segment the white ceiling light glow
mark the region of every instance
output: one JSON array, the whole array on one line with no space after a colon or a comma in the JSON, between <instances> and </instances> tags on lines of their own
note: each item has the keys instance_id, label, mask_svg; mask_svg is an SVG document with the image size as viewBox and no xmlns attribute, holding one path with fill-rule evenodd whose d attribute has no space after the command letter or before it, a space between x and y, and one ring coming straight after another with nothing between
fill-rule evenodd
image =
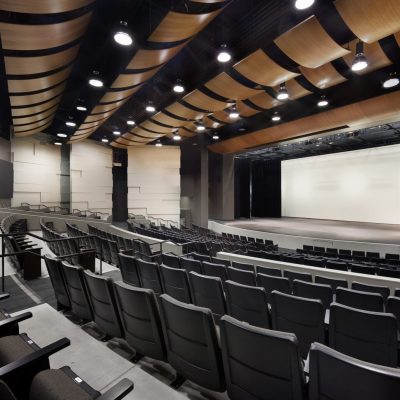
<instances>
[{"instance_id":1,"label":"white ceiling light glow","mask_svg":"<svg viewBox=\"0 0 400 400\"><path fill-rule=\"evenodd\" d=\"M315 0L296 0L295 3L295 7L300 10L302 10L306 9L310 7L314 4Z\"/></svg>"},{"instance_id":2,"label":"white ceiling light glow","mask_svg":"<svg viewBox=\"0 0 400 400\"><path fill-rule=\"evenodd\" d=\"M110 141L106 138L102 138L102 140L100 140L104 143L108 143Z\"/></svg>"},{"instance_id":3,"label":"white ceiling light glow","mask_svg":"<svg viewBox=\"0 0 400 400\"><path fill-rule=\"evenodd\" d=\"M226 63L230 61L232 58L231 54L229 52L226 44L222 44L219 52L217 56L217 60L222 63Z\"/></svg>"},{"instance_id":4,"label":"white ceiling light glow","mask_svg":"<svg viewBox=\"0 0 400 400\"><path fill-rule=\"evenodd\" d=\"M79 105L75 108L79 111L87 111L87 108L86 107L82 105Z\"/></svg>"},{"instance_id":5,"label":"white ceiling light glow","mask_svg":"<svg viewBox=\"0 0 400 400\"><path fill-rule=\"evenodd\" d=\"M113 135L117 136L121 135L121 131L117 130L114 130L113 133Z\"/></svg>"},{"instance_id":6,"label":"white ceiling light glow","mask_svg":"<svg viewBox=\"0 0 400 400\"><path fill-rule=\"evenodd\" d=\"M287 100L289 97L289 96L288 92L284 83L282 84L281 84L277 95L277 99L283 101L283 100Z\"/></svg>"},{"instance_id":7,"label":"white ceiling light glow","mask_svg":"<svg viewBox=\"0 0 400 400\"><path fill-rule=\"evenodd\" d=\"M134 126L136 124L134 120L130 118L127 120L127 125L132 126Z\"/></svg>"},{"instance_id":8,"label":"white ceiling light glow","mask_svg":"<svg viewBox=\"0 0 400 400\"><path fill-rule=\"evenodd\" d=\"M395 87L398 85L399 85L400 81L399 77L395 74L390 74L388 78L382 83L383 88L387 89Z\"/></svg>"},{"instance_id":9,"label":"white ceiling light glow","mask_svg":"<svg viewBox=\"0 0 400 400\"><path fill-rule=\"evenodd\" d=\"M68 135L64 133L57 133L57 136L60 138L66 138Z\"/></svg>"},{"instance_id":10,"label":"white ceiling light glow","mask_svg":"<svg viewBox=\"0 0 400 400\"><path fill-rule=\"evenodd\" d=\"M329 103L325 96L321 96L321 97L317 103L318 107L324 107L328 106Z\"/></svg>"},{"instance_id":11,"label":"white ceiling light glow","mask_svg":"<svg viewBox=\"0 0 400 400\"><path fill-rule=\"evenodd\" d=\"M273 117L272 115L272 120L273 122L277 122L281 120L281 118L279 114L278 113L274 113Z\"/></svg>"},{"instance_id":12,"label":"white ceiling light glow","mask_svg":"<svg viewBox=\"0 0 400 400\"><path fill-rule=\"evenodd\" d=\"M133 39L131 35L126 31L127 29L127 22L123 21L120 22L121 28L121 29L114 34L114 38L115 42L122 46L128 46L132 45L133 41Z\"/></svg>"},{"instance_id":13,"label":"white ceiling light glow","mask_svg":"<svg viewBox=\"0 0 400 400\"><path fill-rule=\"evenodd\" d=\"M155 107L150 103L145 107L147 108L145 108L147 112L151 112L152 113L156 111Z\"/></svg>"},{"instance_id":14,"label":"white ceiling light glow","mask_svg":"<svg viewBox=\"0 0 400 400\"><path fill-rule=\"evenodd\" d=\"M366 57L365 56L363 48L363 41L362 43L361 41L357 43L356 48L356 54L352 64L351 69L356 72L361 71L367 68L368 66L368 61Z\"/></svg>"}]
</instances>

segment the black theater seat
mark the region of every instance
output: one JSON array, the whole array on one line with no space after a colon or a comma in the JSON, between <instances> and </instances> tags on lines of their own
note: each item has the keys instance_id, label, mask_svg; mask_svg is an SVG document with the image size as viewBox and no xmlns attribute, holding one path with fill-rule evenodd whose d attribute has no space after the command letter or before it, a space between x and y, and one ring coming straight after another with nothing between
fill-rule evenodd
<instances>
[{"instance_id":1,"label":"black theater seat","mask_svg":"<svg viewBox=\"0 0 400 400\"><path fill-rule=\"evenodd\" d=\"M188 278L188 272L184 269L171 268L163 265L160 265L160 271L161 279L164 290L164 292L177 300L188 303L192 302L189 285Z\"/></svg>"},{"instance_id":2,"label":"black theater seat","mask_svg":"<svg viewBox=\"0 0 400 400\"><path fill-rule=\"evenodd\" d=\"M181 377L189 380L205 388L212 390L221 392L225 391L225 383L222 364L222 358L218 342L216 330L211 311L208 309L180 302L167 295L164 294L160 296L160 305L163 330L166 342L168 361L177 372L177 381L182 382Z\"/></svg>"},{"instance_id":3,"label":"black theater seat","mask_svg":"<svg viewBox=\"0 0 400 400\"><path fill-rule=\"evenodd\" d=\"M306 384L296 336L290 333L278 332L252 326L241 322L229 316L224 316L221 320L221 341L223 361L228 395L231 400L257 400L261 399L292 400L305 400L305 390Z\"/></svg>"},{"instance_id":4,"label":"black theater seat","mask_svg":"<svg viewBox=\"0 0 400 400\"><path fill-rule=\"evenodd\" d=\"M384 367L366 362L360 360L343 354L318 343L314 343L311 347L310 354L309 373L310 377L309 384L309 400L323 400L327 399L332 400L356 399L369 400L397 400L400 392L400 369Z\"/></svg>"},{"instance_id":5,"label":"black theater seat","mask_svg":"<svg viewBox=\"0 0 400 400\"><path fill-rule=\"evenodd\" d=\"M347 306L363 310L378 312L383 312L384 301L382 295L376 293L364 292L348 289L342 288L338 288L336 292L336 302Z\"/></svg>"},{"instance_id":6,"label":"black theater seat","mask_svg":"<svg viewBox=\"0 0 400 400\"><path fill-rule=\"evenodd\" d=\"M185 269L188 273L192 271L202 274L202 265L201 261L184 257L181 257L180 262L183 269Z\"/></svg>"},{"instance_id":7,"label":"black theater seat","mask_svg":"<svg viewBox=\"0 0 400 400\"><path fill-rule=\"evenodd\" d=\"M140 287L141 283L139 273L137 266L136 259L134 256L132 256L120 253L118 254L119 260L119 264L122 277L123 281L128 284L138 287Z\"/></svg>"},{"instance_id":8,"label":"black theater seat","mask_svg":"<svg viewBox=\"0 0 400 400\"><path fill-rule=\"evenodd\" d=\"M246 263L238 262L234 262L233 260L232 265L232 267L237 269L241 269L242 270L254 272L254 266L255 265Z\"/></svg>"},{"instance_id":9,"label":"black theater seat","mask_svg":"<svg viewBox=\"0 0 400 400\"><path fill-rule=\"evenodd\" d=\"M362 264L350 263L349 262L348 266L351 271L351 272L363 274L375 275L376 271L376 267L374 266Z\"/></svg>"},{"instance_id":10,"label":"black theater seat","mask_svg":"<svg viewBox=\"0 0 400 400\"><path fill-rule=\"evenodd\" d=\"M142 287L153 290L157 296L163 293L163 291L160 274L159 267L157 263L150 262L138 259L136 261L141 281Z\"/></svg>"},{"instance_id":11,"label":"black theater seat","mask_svg":"<svg viewBox=\"0 0 400 400\"><path fill-rule=\"evenodd\" d=\"M297 272L286 270L283 271L283 276L289 279L292 286L294 280L298 280L312 283L312 274Z\"/></svg>"},{"instance_id":12,"label":"black theater seat","mask_svg":"<svg viewBox=\"0 0 400 400\"><path fill-rule=\"evenodd\" d=\"M266 291L266 295L269 303L271 303L271 293L274 291L278 291L282 293L290 294L292 291L290 282L288 278L267 275L258 273L256 278L258 287L263 287Z\"/></svg>"},{"instance_id":13,"label":"black theater seat","mask_svg":"<svg viewBox=\"0 0 400 400\"><path fill-rule=\"evenodd\" d=\"M252 325L264 328L269 328L271 327L266 294L265 289L261 287L246 286L232 281L226 281L226 299L228 314L237 320L246 322Z\"/></svg>"},{"instance_id":14,"label":"black theater seat","mask_svg":"<svg viewBox=\"0 0 400 400\"><path fill-rule=\"evenodd\" d=\"M254 272L235 268L231 267L228 267L227 270L228 279L235 282L250 286L255 286L256 284L255 276Z\"/></svg>"},{"instance_id":15,"label":"black theater seat","mask_svg":"<svg viewBox=\"0 0 400 400\"><path fill-rule=\"evenodd\" d=\"M273 276L282 277L282 272L280 269L276 268L267 267L263 266L256 266L256 273L258 274L260 273L266 275Z\"/></svg>"},{"instance_id":16,"label":"black theater seat","mask_svg":"<svg viewBox=\"0 0 400 400\"><path fill-rule=\"evenodd\" d=\"M332 269L342 271L346 271L348 270L347 263L342 261L338 261L328 260L326 263L326 268L328 269Z\"/></svg>"},{"instance_id":17,"label":"black theater seat","mask_svg":"<svg viewBox=\"0 0 400 400\"><path fill-rule=\"evenodd\" d=\"M231 261L229 260L222 259L215 257L211 257L211 262L215 264L221 264L227 266L225 267L230 267L231 265Z\"/></svg>"},{"instance_id":18,"label":"black theater seat","mask_svg":"<svg viewBox=\"0 0 400 400\"><path fill-rule=\"evenodd\" d=\"M400 299L399 297L389 296L387 300L386 311L388 313L392 313L397 319L399 333L400 331Z\"/></svg>"},{"instance_id":19,"label":"black theater seat","mask_svg":"<svg viewBox=\"0 0 400 400\"><path fill-rule=\"evenodd\" d=\"M208 262L203 262L202 265L204 274L208 276L210 276L219 277L224 283L228 278L227 272L227 268L225 265L221 264L215 264Z\"/></svg>"},{"instance_id":20,"label":"black theater seat","mask_svg":"<svg viewBox=\"0 0 400 400\"><path fill-rule=\"evenodd\" d=\"M351 289L359 291L374 293L378 293L378 294L382 295L384 301L386 302L386 301L390 294L390 289L391 288L382 286L374 285L370 285L357 282L353 282L351 286Z\"/></svg>"},{"instance_id":21,"label":"black theater seat","mask_svg":"<svg viewBox=\"0 0 400 400\"><path fill-rule=\"evenodd\" d=\"M181 268L180 261L179 257L171 253L162 253L161 257L162 259L162 263L167 266L171 268Z\"/></svg>"},{"instance_id":22,"label":"black theater seat","mask_svg":"<svg viewBox=\"0 0 400 400\"><path fill-rule=\"evenodd\" d=\"M315 275L315 283L320 284L332 286L331 287L334 293L336 293L337 288L341 287L344 288L348 288L348 284L347 280L341 279L329 278Z\"/></svg>"},{"instance_id":23,"label":"black theater seat","mask_svg":"<svg viewBox=\"0 0 400 400\"><path fill-rule=\"evenodd\" d=\"M333 291L331 286L322 284L312 283L302 281L294 280L293 283L293 294L300 297L312 299L316 299L320 300L325 308L329 308L333 300Z\"/></svg>"}]
</instances>

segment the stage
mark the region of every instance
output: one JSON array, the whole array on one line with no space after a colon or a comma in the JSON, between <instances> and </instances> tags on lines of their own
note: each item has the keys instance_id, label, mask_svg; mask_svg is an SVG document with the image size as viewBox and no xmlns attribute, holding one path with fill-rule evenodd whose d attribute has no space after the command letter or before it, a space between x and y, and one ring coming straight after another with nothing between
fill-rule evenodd
<instances>
[{"instance_id":1,"label":"stage","mask_svg":"<svg viewBox=\"0 0 400 400\"><path fill-rule=\"evenodd\" d=\"M298 248L305 244L327 247L336 247L346 249L364 249L368 251L392 252L400 253L400 225L369 223L329 220L294 218L265 218L243 219L231 221L209 221L209 228L221 233L223 232L248 236L271 239L281 247L292 249Z\"/></svg>"}]
</instances>

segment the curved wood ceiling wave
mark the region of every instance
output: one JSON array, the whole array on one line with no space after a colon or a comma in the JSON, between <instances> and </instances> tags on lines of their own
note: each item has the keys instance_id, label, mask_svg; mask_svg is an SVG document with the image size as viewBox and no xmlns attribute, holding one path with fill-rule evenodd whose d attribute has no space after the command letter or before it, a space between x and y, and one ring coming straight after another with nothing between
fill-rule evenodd
<instances>
[{"instance_id":1,"label":"curved wood ceiling wave","mask_svg":"<svg viewBox=\"0 0 400 400\"><path fill-rule=\"evenodd\" d=\"M37 133L46 128L52 123L72 68L72 64L76 57L79 49L77 42L85 32L92 14L83 8L90 4L94 0L63 0L59 1L45 0L30 1L26 0L0 0L0 9L14 13L33 14L53 14L52 20L58 20L54 14L82 9L84 13L62 22L47 24L35 24L0 22L0 31L3 50L5 54L4 58L13 125L16 136L26 136Z\"/></svg>"},{"instance_id":2,"label":"curved wood ceiling wave","mask_svg":"<svg viewBox=\"0 0 400 400\"><path fill-rule=\"evenodd\" d=\"M165 46L157 50L139 49L128 64L125 71L115 80L111 86L112 89L117 89L124 90L135 85L143 84L153 77L159 70L164 65L179 53L182 48L188 44L190 40L217 16L224 9L223 4L220 8L214 11L202 14L192 14L170 11L164 18L148 39L148 46ZM85 137L73 135L69 141L71 143L85 139ZM105 97L110 95L108 91L100 101L100 105L105 102ZM95 128L91 131L87 132L86 137L90 136L97 128ZM133 91L132 96L141 86L137 86ZM182 42L175 46L171 46L171 43ZM111 116L111 113L104 121ZM143 71L144 67L148 70ZM118 106L115 111L119 108Z\"/></svg>"}]
</instances>

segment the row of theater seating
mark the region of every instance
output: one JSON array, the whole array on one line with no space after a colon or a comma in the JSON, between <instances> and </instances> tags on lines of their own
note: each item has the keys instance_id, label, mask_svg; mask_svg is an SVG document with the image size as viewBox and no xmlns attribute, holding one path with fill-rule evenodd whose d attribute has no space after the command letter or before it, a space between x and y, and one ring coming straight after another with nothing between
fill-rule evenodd
<instances>
[{"instance_id":1,"label":"row of theater seating","mask_svg":"<svg viewBox=\"0 0 400 400\"><path fill-rule=\"evenodd\" d=\"M31 242L25 233L28 231L26 219L19 219L13 214L2 219L0 226L1 232L4 234L13 234L13 236L5 236L5 247L8 253L21 253L15 256L8 256L16 271L21 274L24 279L28 280L33 279L41 275L41 264L40 260L41 250L35 243Z\"/></svg>"},{"instance_id":2,"label":"row of theater seating","mask_svg":"<svg viewBox=\"0 0 400 400\"><path fill-rule=\"evenodd\" d=\"M89 400L93 399L102 400L120 400L133 390L133 383L127 379L122 380L103 395L91 387L68 367L63 367L59 369L50 369L49 357L55 353L69 346L70 342L66 337L41 348L26 334L19 334L19 323L32 317L32 313L26 312L13 317L0 309L0 400ZM1 295L0 300L9 296Z\"/></svg>"},{"instance_id":3,"label":"row of theater seating","mask_svg":"<svg viewBox=\"0 0 400 400\"><path fill-rule=\"evenodd\" d=\"M400 388L400 370L370 364L342 354L317 343L312 344L310 354L309 382L307 386L299 341L295 334L276 331L255 326L226 315L219 320L220 338L210 309L182 302L166 294L157 297L153 290L134 286L121 282L113 282L109 279L47 257L47 263L52 281L58 281L54 291L60 295L60 289L70 297L71 311L86 320L90 318L110 337L123 337L136 352L136 360L142 356L168 362L178 373L172 385L176 387L187 379L207 389L222 392L226 390L231 400L256 399L305 399L309 390L309 400L326 399L341 400L358 393L354 388L355 381L372 388L360 398L394 400ZM336 369L335 376L342 384L349 381L351 371L351 384L339 387L331 382L332 368ZM333 305L339 310L347 311L347 306ZM377 385L386 385L381 391L377 391ZM82 314L83 309L89 310L87 315ZM286 296L275 292L276 296ZM371 379L364 381L369 374Z\"/></svg>"}]
</instances>

